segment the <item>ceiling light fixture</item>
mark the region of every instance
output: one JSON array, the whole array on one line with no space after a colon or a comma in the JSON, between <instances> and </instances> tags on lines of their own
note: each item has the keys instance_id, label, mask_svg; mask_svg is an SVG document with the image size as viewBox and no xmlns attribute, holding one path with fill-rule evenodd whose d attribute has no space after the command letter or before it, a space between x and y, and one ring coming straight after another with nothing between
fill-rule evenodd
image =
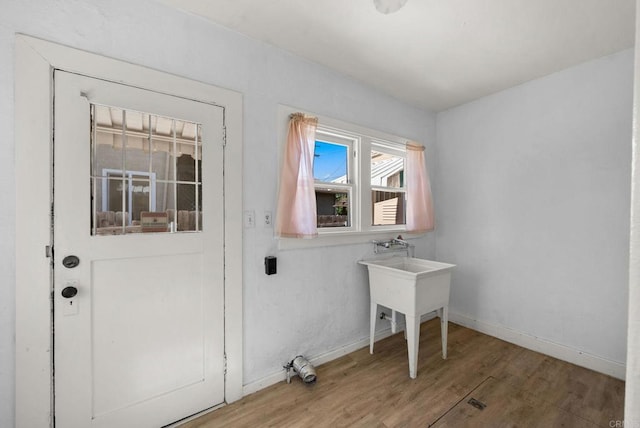
<instances>
[{"instance_id":1,"label":"ceiling light fixture","mask_svg":"<svg viewBox=\"0 0 640 428\"><path fill-rule=\"evenodd\" d=\"M383 14L390 14L396 12L404 6L408 0L373 0L374 5L379 12Z\"/></svg>"}]
</instances>

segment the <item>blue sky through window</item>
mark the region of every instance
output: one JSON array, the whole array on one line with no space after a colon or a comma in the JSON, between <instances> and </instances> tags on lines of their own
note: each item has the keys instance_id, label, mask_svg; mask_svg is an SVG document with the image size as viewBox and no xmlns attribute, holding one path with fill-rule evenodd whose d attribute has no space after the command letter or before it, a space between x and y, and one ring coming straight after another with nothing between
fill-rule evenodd
<instances>
[{"instance_id":1,"label":"blue sky through window","mask_svg":"<svg viewBox=\"0 0 640 428\"><path fill-rule=\"evenodd\" d=\"M331 182L341 177L346 176L347 172L347 161L348 147L341 145L329 143L317 140L315 144L314 163L313 167L314 179L326 182Z\"/></svg>"}]
</instances>

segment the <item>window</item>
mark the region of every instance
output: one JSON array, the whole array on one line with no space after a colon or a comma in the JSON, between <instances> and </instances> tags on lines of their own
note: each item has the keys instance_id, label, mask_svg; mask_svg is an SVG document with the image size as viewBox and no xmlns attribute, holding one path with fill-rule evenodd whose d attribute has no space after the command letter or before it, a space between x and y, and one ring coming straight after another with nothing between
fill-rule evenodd
<instances>
[{"instance_id":1,"label":"window","mask_svg":"<svg viewBox=\"0 0 640 428\"><path fill-rule=\"evenodd\" d=\"M280 248L291 248L320 245L324 243L340 243L365 242L372 239L371 234L386 232L395 234L405 231L406 215L406 140L402 138L328 118L319 117L315 143L313 171L316 201L318 234L319 240L281 239ZM281 106L279 114L281 121L279 140L285 142L289 115L301 110ZM281 155L284 149L280 147Z\"/></svg>"},{"instance_id":2,"label":"window","mask_svg":"<svg viewBox=\"0 0 640 428\"><path fill-rule=\"evenodd\" d=\"M384 143L372 142L370 152L370 164L371 210L372 226L405 224L405 214L406 200L404 187L405 153L396 147Z\"/></svg>"},{"instance_id":3,"label":"window","mask_svg":"<svg viewBox=\"0 0 640 428\"><path fill-rule=\"evenodd\" d=\"M405 193L405 165L406 153L404 144L372 137L349 129L329 128L320 124L317 130L314 157L314 172L317 212L318 233L357 232L396 229L400 230L404 229L406 200Z\"/></svg>"},{"instance_id":4,"label":"window","mask_svg":"<svg viewBox=\"0 0 640 428\"><path fill-rule=\"evenodd\" d=\"M351 218L354 183L352 166L353 150L355 140L346 136L342 136L326 130L317 130L316 135L313 170L314 174L317 215L317 225L318 229L338 227L342 229L351 228L352 222Z\"/></svg>"},{"instance_id":5,"label":"window","mask_svg":"<svg viewBox=\"0 0 640 428\"><path fill-rule=\"evenodd\" d=\"M115 235L144 232L167 232L202 231L202 133L200 124L157 115L113 107L91 104L91 174L92 192L91 235Z\"/></svg>"}]
</instances>

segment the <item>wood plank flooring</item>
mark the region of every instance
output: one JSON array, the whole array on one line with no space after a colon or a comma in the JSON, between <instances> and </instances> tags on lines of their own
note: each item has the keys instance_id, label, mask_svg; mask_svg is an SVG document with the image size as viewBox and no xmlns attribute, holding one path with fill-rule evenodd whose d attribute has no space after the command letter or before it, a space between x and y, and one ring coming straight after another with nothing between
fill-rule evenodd
<instances>
[{"instance_id":1,"label":"wood plank flooring","mask_svg":"<svg viewBox=\"0 0 640 428\"><path fill-rule=\"evenodd\" d=\"M367 347L316 368L319 380L313 385L304 385L298 377L292 378L292 384L279 383L185 424L180 428L265 427L437 427L610 427L610 421L623 421L624 382L508 343L454 324L449 324L448 360L441 359L439 319L434 319L422 324L418 363L418 376L416 380L409 379L406 343L401 333L375 343L374 355L370 355ZM486 405L482 411L468 403L472 397Z\"/></svg>"}]
</instances>

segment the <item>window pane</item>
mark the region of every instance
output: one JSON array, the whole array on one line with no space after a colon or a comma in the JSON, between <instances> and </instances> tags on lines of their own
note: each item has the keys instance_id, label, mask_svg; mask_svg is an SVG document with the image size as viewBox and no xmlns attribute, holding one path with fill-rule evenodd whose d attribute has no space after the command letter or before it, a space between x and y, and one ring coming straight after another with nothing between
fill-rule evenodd
<instances>
[{"instance_id":1,"label":"window pane","mask_svg":"<svg viewBox=\"0 0 640 428\"><path fill-rule=\"evenodd\" d=\"M155 187L155 208L154 212L165 212L167 215L168 231L177 231L175 209L175 200L173 196L174 184L171 182L162 182L156 179Z\"/></svg>"},{"instance_id":2,"label":"window pane","mask_svg":"<svg viewBox=\"0 0 640 428\"><path fill-rule=\"evenodd\" d=\"M372 193L372 213L373 225L392 225L405 224L405 196L404 192L387 192L375 190Z\"/></svg>"},{"instance_id":3,"label":"window pane","mask_svg":"<svg viewBox=\"0 0 640 428\"><path fill-rule=\"evenodd\" d=\"M128 213L122 213L122 206L123 194L126 198L127 180L123 181L122 177L114 176L107 179L92 179L92 188L94 196L93 200L95 212L92 218L92 230L94 235L119 235L131 231L128 219ZM113 209L109 210L103 208L110 205Z\"/></svg>"},{"instance_id":4,"label":"window pane","mask_svg":"<svg viewBox=\"0 0 640 428\"><path fill-rule=\"evenodd\" d=\"M104 229L108 227L116 228L115 211L109 211L104 208L108 203L107 199L111 197L111 192L115 200L116 194L116 190L119 184L120 186L120 192L122 192L122 182L115 180L110 183L109 180L103 179L92 179L92 189L94 197L93 203L94 201L95 214L92 218L92 229L94 234L104 234ZM121 215L119 224L121 231L123 226ZM113 189L109 192L110 185ZM120 196L120 202L122 199Z\"/></svg>"},{"instance_id":5,"label":"window pane","mask_svg":"<svg viewBox=\"0 0 640 428\"><path fill-rule=\"evenodd\" d=\"M130 200L131 214L130 212L131 225L140 224L141 219L140 214L142 212L155 211L155 191L154 187L155 183L145 177L133 175L131 180L129 182L129 188L128 188Z\"/></svg>"},{"instance_id":6,"label":"window pane","mask_svg":"<svg viewBox=\"0 0 640 428\"><path fill-rule=\"evenodd\" d=\"M175 208L173 194L173 183L164 181L156 180L154 188L155 188L155 211L166 211L171 210ZM170 219L173 216L169 215Z\"/></svg>"},{"instance_id":7,"label":"window pane","mask_svg":"<svg viewBox=\"0 0 640 428\"><path fill-rule=\"evenodd\" d=\"M92 155L93 159L92 166L92 175L106 177L106 170L122 170L123 163L122 142L123 134L122 136L123 111L119 109L96 105L94 104L92 114Z\"/></svg>"},{"instance_id":8,"label":"window pane","mask_svg":"<svg viewBox=\"0 0 640 428\"><path fill-rule=\"evenodd\" d=\"M371 153L371 186L390 187L400 188L404 187L404 158L399 156L372 150Z\"/></svg>"},{"instance_id":9,"label":"window pane","mask_svg":"<svg viewBox=\"0 0 640 428\"><path fill-rule=\"evenodd\" d=\"M134 111L125 111L126 130L124 144L126 144L125 157L125 169L131 171L149 171L151 167L151 159L149 147L149 134L148 127L149 115ZM117 135L118 139L114 142L121 151L123 142L121 135Z\"/></svg>"},{"instance_id":10,"label":"window pane","mask_svg":"<svg viewBox=\"0 0 640 428\"><path fill-rule=\"evenodd\" d=\"M202 230L202 221L201 200L202 188L193 184L177 184L177 231L191 231ZM199 209L196 208L196 201L200 198L200 202L198 205ZM198 213L198 217L196 219L196 213Z\"/></svg>"},{"instance_id":11,"label":"window pane","mask_svg":"<svg viewBox=\"0 0 640 428\"><path fill-rule=\"evenodd\" d=\"M197 123L135 111L91 104L91 173L92 195L92 234L97 235L148 232L202 231L202 172L201 168L202 150L202 127Z\"/></svg>"},{"instance_id":12,"label":"window pane","mask_svg":"<svg viewBox=\"0 0 640 428\"><path fill-rule=\"evenodd\" d=\"M313 171L315 180L324 182L341 183L349 183L348 170L348 147L343 145L335 144L322 141L316 141L315 143Z\"/></svg>"},{"instance_id":13,"label":"window pane","mask_svg":"<svg viewBox=\"0 0 640 428\"><path fill-rule=\"evenodd\" d=\"M350 227L350 203L349 194L343 190L323 189L316 189L317 223L317 228L338 227Z\"/></svg>"},{"instance_id":14,"label":"window pane","mask_svg":"<svg viewBox=\"0 0 640 428\"><path fill-rule=\"evenodd\" d=\"M128 179L124 178L120 175L116 174L107 174L108 180L105 180L106 188L104 191L107 196L104 200L111 211L122 211L123 203L123 196L125 199L125 205L126 203L126 192L128 181Z\"/></svg>"}]
</instances>

